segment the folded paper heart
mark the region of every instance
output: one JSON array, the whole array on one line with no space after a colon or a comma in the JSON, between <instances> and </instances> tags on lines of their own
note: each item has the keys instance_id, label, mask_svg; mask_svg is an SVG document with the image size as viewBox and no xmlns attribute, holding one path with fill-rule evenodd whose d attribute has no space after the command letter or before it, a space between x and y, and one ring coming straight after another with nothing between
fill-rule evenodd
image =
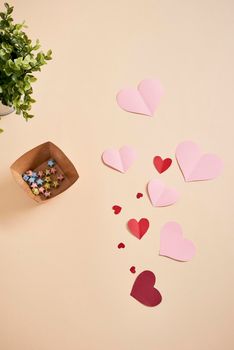
<instances>
[{"instance_id":1,"label":"folded paper heart","mask_svg":"<svg viewBox=\"0 0 234 350\"><path fill-rule=\"evenodd\" d=\"M221 159L217 156L213 154L203 154L198 145L191 141L186 141L179 144L176 149L176 157L180 168L183 174L185 181L189 182L192 181L197 181L213 179L217 177L222 171L223 167L223 163Z\"/></svg>"},{"instance_id":2,"label":"folded paper heart","mask_svg":"<svg viewBox=\"0 0 234 350\"><path fill-rule=\"evenodd\" d=\"M129 230L133 235L139 239L140 239L144 236L147 231L149 227L149 223L148 219L144 218L143 218L139 220L139 222L135 219L130 219L127 224Z\"/></svg>"},{"instance_id":3,"label":"folded paper heart","mask_svg":"<svg viewBox=\"0 0 234 350\"><path fill-rule=\"evenodd\" d=\"M164 256L180 261L187 261L191 260L195 253L195 247L193 243L189 240L184 238L181 227L178 223L174 222L168 222L162 227L160 234L160 255Z\"/></svg>"},{"instance_id":4,"label":"folded paper heart","mask_svg":"<svg viewBox=\"0 0 234 350\"><path fill-rule=\"evenodd\" d=\"M168 206L173 204L178 200L179 196L179 194L175 189L166 187L166 186L162 181L157 179L154 179L149 182L147 187L148 191L149 197L153 206L156 207L161 207Z\"/></svg>"},{"instance_id":5,"label":"folded paper heart","mask_svg":"<svg viewBox=\"0 0 234 350\"><path fill-rule=\"evenodd\" d=\"M119 214L121 211L122 209L123 208L117 205L115 205L112 207L112 211L113 210L115 215Z\"/></svg>"},{"instance_id":6,"label":"folded paper heart","mask_svg":"<svg viewBox=\"0 0 234 350\"><path fill-rule=\"evenodd\" d=\"M131 268L129 269L131 273L134 273L132 274L136 273L136 269L135 266L131 266Z\"/></svg>"},{"instance_id":7,"label":"folded paper heart","mask_svg":"<svg viewBox=\"0 0 234 350\"><path fill-rule=\"evenodd\" d=\"M159 156L155 156L153 160L154 165L157 170L160 174L166 171L170 166L172 162L173 161L169 158L164 159L164 160Z\"/></svg>"},{"instance_id":8,"label":"folded paper heart","mask_svg":"<svg viewBox=\"0 0 234 350\"><path fill-rule=\"evenodd\" d=\"M118 245L118 249L124 249L125 248L125 244L122 242L121 241Z\"/></svg>"},{"instance_id":9,"label":"folded paper heart","mask_svg":"<svg viewBox=\"0 0 234 350\"><path fill-rule=\"evenodd\" d=\"M149 271L146 270L139 274L136 279L133 285L130 295L138 301L143 304L143 305L152 307L156 306L161 303L162 299L162 297L159 291L154 287L156 280L156 278L153 272Z\"/></svg>"},{"instance_id":10,"label":"folded paper heart","mask_svg":"<svg viewBox=\"0 0 234 350\"><path fill-rule=\"evenodd\" d=\"M160 80L146 79L141 81L137 88L138 89L129 88L123 89L118 92L117 97L117 102L120 107L126 111L145 115L149 116L153 116L154 113L158 105L163 94L163 89L159 81Z\"/></svg>"},{"instance_id":11,"label":"folded paper heart","mask_svg":"<svg viewBox=\"0 0 234 350\"><path fill-rule=\"evenodd\" d=\"M124 146L118 150L114 149L109 149L104 151L102 155L102 159L105 164L110 167L123 173L125 173L130 167L136 158L137 156L135 150L128 146Z\"/></svg>"}]
</instances>

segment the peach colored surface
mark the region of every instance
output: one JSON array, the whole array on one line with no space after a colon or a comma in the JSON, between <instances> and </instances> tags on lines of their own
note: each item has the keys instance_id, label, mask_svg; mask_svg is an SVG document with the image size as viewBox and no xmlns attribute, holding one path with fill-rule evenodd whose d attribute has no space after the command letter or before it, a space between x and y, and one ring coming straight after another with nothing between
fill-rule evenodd
<instances>
[{"instance_id":1,"label":"peach colored surface","mask_svg":"<svg viewBox=\"0 0 234 350\"><path fill-rule=\"evenodd\" d=\"M92 1L82 0L54 1L12 0L17 21L25 19L29 27L28 32L34 39L39 38L44 48L52 48L54 58L43 71L34 87L37 103L33 109L36 117L27 123L21 118L13 115L0 121L0 126L6 130L0 137L1 160L0 167L0 349L5 350L204 350L232 350L234 346L233 324L234 320L234 290L233 273L234 259L233 172L233 139L234 115L233 94L234 72L233 18L234 4L232 0L215 1L211 0L144 0L108 0ZM9 170L11 163L26 151L48 139L59 146L74 163L80 175L79 179L68 191L44 205L37 205L14 183ZM224 161L224 174L214 181L185 183L175 161L174 152L177 144L186 139L194 140L206 151L217 153ZM136 86L140 80L147 77L160 79L166 91L154 118L129 114L118 107L115 100L116 91L126 86ZM186 237L196 244L197 254L191 262L179 263L158 255L160 229L166 222L175 220L180 223ZM182 197L175 205L165 208L153 208L145 194L145 186L149 179L157 176L152 161L156 154L173 158L173 166L159 177L180 191ZM157 286L163 297L163 302L156 308L146 308L129 296L135 276L128 271L134 264L138 273L148 268L157 274ZM126 174L113 171L101 163L101 153L108 147L119 147L125 144L133 145L138 153L138 159ZM125 223L131 218L147 217L152 225L140 242L128 232ZM115 216L110 208L116 203L123 207L121 214ZM127 248L118 251L117 244L124 241ZM135 198L137 192L144 192L144 198Z\"/></svg>"}]
</instances>

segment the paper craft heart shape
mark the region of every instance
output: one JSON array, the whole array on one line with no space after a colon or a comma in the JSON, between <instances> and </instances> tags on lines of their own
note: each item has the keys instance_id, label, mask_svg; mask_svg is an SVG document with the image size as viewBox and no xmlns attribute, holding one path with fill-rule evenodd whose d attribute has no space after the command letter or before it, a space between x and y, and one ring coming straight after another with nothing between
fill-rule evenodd
<instances>
[{"instance_id":1,"label":"paper craft heart shape","mask_svg":"<svg viewBox=\"0 0 234 350\"><path fill-rule=\"evenodd\" d=\"M217 177L222 171L223 167L223 163L221 159L217 156L213 154L203 154L198 145L191 141L186 141L179 144L176 149L176 157L180 168L183 174L185 181L189 182L192 181L197 181L213 179Z\"/></svg>"},{"instance_id":2,"label":"paper craft heart shape","mask_svg":"<svg viewBox=\"0 0 234 350\"><path fill-rule=\"evenodd\" d=\"M160 255L164 256L180 261L187 261L191 260L195 253L195 247L192 241L184 238L183 235L181 226L175 222L168 222L162 227L160 234Z\"/></svg>"},{"instance_id":3,"label":"paper craft heart shape","mask_svg":"<svg viewBox=\"0 0 234 350\"><path fill-rule=\"evenodd\" d=\"M172 159L168 158L164 159L164 160L159 156L155 156L153 160L154 165L157 170L160 174L166 171L170 166L172 162Z\"/></svg>"},{"instance_id":4,"label":"paper craft heart shape","mask_svg":"<svg viewBox=\"0 0 234 350\"><path fill-rule=\"evenodd\" d=\"M125 244L122 242L121 241L118 245L118 249L124 249L125 248Z\"/></svg>"},{"instance_id":5,"label":"paper craft heart shape","mask_svg":"<svg viewBox=\"0 0 234 350\"><path fill-rule=\"evenodd\" d=\"M102 159L104 163L110 167L123 173L125 173L130 167L136 158L136 154L135 150L128 146L123 146L120 150L112 149L105 150L102 155Z\"/></svg>"},{"instance_id":6,"label":"paper craft heart shape","mask_svg":"<svg viewBox=\"0 0 234 350\"><path fill-rule=\"evenodd\" d=\"M115 215L118 215L121 211L122 209L123 208L117 205L115 205L112 207L112 211L113 210Z\"/></svg>"},{"instance_id":7,"label":"paper craft heart shape","mask_svg":"<svg viewBox=\"0 0 234 350\"><path fill-rule=\"evenodd\" d=\"M117 97L117 102L120 107L126 111L145 115L149 116L153 116L156 109L163 94L163 89L159 81L160 80L146 79L140 82L137 89L129 88L123 89L118 92Z\"/></svg>"},{"instance_id":8,"label":"paper craft heart shape","mask_svg":"<svg viewBox=\"0 0 234 350\"><path fill-rule=\"evenodd\" d=\"M140 239L144 236L147 231L149 227L149 223L148 219L144 218L143 218L139 220L139 222L135 219L130 219L127 224L128 228L133 235L139 239Z\"/></svg>"},{"instance_id":9,"label":"paper craft heart shape","mask_svg":"<svg viewBox=\"0 0 234 350\"><path fill-rule=\"evenodd\" d=\"M148 184L148 191L149 197L153 206L156 207L162 207L171 205L175 203L178 199L179 198L179 194L175 189L166 187L166 186L162 181L157 179L152 179Z\"/></svg>"},{"instance_id":10,"label":"paper craft heart shape","mask_svg":"<svg viewBox=\"0 0 234 350\"><path fill-rule=\"evenodd\" d=\"M156 280L156 278L153 272L149 271L146 270L139 274L136 279L133 285L130 295L138 301L143 304L143 305L152 307L156 306L161 303L162 299L162 297L159 291L154 287Z\"/></svg>"},{"instance_id":11,"label":"paper craft heart shape","mask_svg":"<svg viewBox=\"0 0 234 350\"><path fill-rule=\"evenodd\" d=\"M136 269L135 266L131 266L131 268L129 269L131 273L134 273L132 274L136 273Z\"/></svg>"}]
</instances>

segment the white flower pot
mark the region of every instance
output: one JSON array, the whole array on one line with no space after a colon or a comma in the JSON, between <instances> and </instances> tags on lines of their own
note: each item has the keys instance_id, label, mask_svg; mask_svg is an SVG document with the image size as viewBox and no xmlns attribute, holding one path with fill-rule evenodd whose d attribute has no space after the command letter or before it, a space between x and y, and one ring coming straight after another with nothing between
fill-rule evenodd
<instances>
[{"instance_id":1,"label":"white flower pot","mask_svg":"<svg viewBox=\"0 0 234 350\"><path fill-rule=\"evenodd\" d=\"M7 115L13 112L14 110L14 108L12 107L7 106L3 105L1 101L0 102L0 117Z\"/></svg>"}]
</instances>

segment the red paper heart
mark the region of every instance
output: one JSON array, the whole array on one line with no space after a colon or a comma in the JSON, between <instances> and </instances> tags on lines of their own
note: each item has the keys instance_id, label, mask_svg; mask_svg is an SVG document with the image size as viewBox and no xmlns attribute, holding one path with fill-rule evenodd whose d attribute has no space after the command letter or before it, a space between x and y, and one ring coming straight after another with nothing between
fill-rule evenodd
<instances>
[{"instance_id":1,"label":"red paper heart","mask_svg":"<svg viewBox=\"0 0 234 350\"><path fill-rule=\"evenodd\" d=\"M166 171L170 166L172 162L172 159L168 158L164 159L164 160L159 156L155 156L153 160L154 165L157 170L160 174Z\"/></svg>"},{"instance_id":2,"label":"red paper heart","mask_svg":"<svg viewBox=\"0 0 234 350\"><path fill-rule=\"evenodd\" d=\"M142 193L141 193L137 193L136 198L138 199L144 196L143 195Z\"/></svg>"},{"instance_id":3,"label":"red paper heart","mask_svg":"<svg viewBox=\"0 0 234 350\"><path fill-rule=\"evenodd\" d=\"M133 266L130 268L130 272L134 274L135 272L136 274L136 270L135 266Z\"/></svg>"},{"instance_id":4,"label":"red paper heart","mask_svg":"<svg viewBox=\"0 0 234 350\"><path fill-rule=\"evenodd\" d=\"M149 227L149 223L148 219L144 218L141 218L139 222L135 219L130 219L127 224L130 231L133 235L139 239L141 239L147 231Z\"/></svg>"},{"instance_id":5,"label":"red paper heart","mask_svg":"<svg viewBox=\"0 0 234 350\"><path fill-rule=\"evenodd\" d=\"M142 273L138 275L133 285L130 295L145 306L152 306L150 307L156 306L161 303L162 299L162 297L159 291L155 288L154 287L156 280L156 278L153 272L147 270L142 272Z\"/></svg>"},{"instance_id":6,"label":"red paper heart","mask_svg":"<svg viewBox=\"0 0 234 350\"><path fill-rule=\"evenodd\" d=\"M115 205L111 208L114 210L114 214L116 214L116 215L120 213L122 209L123 208L117 205Z\"/></svg>"},{"instance_id":7,"label":"red paper heart","mask_svg":"<svg viewBox=\"0 0 234 350\"><path fill-rule=\"evenodd\" d=\"M125 244L121 242L121 243L118 244L118 248L121 249L125 248Z\"/></svg>"}]
</instances>

